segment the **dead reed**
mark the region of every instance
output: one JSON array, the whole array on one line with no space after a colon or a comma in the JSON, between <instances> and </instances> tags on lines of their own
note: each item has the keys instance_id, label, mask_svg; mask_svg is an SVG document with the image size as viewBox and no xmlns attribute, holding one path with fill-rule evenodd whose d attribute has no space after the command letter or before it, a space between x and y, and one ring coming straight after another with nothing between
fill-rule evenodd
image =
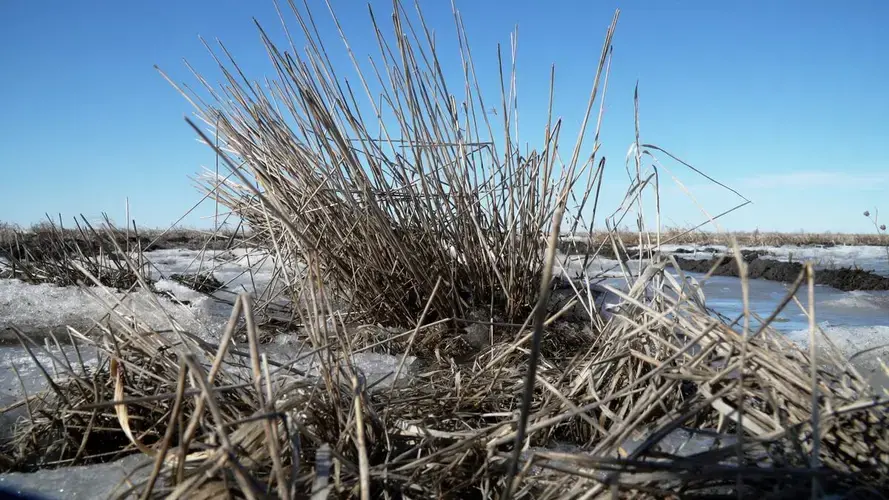
<instances>
[{"instance_id":1,"label":"dead reed","mask_svg":"<svg viewBox=\"0 0 889 500\"><path fill-rule=\"evenodd\" d=\"M429 33L421 18L417 26L398 4L393 22L404 37L394 41L384 36L371 15L383 56L375 74L367 75L355 68L365 90L381 86L381 96L368 96L376 116L391 115L391 120L365 120L351 88L343 86L325 54L324 44L312 33L310 14L292 9L310 42L304 54L282 52L259 28L276 68L278 81L270 88L235 77L241 72L233 59L217 58L226 83L203 89L217 100L210 105L184 86L178 87L196 107L198 117L211 127L221 145L216 150L233 169L241 182L210 183L206 189L218 191L219 199L258 233L271 235L278 254L301 265L307 255L320 265L326 280L365 317L387 324L405 324L415 320L430 297L429 318L464 316L474 308L494 308L509 320L523 320L533 307L544 265L539 246L564 192L581 190L580 202L565 219L569 225L584 222L580 214L597 200L589 195L601 174L594 155L581 157L582 133L566 165L558 155L561 120L549 120L542 138L542 149L521 154L510 134L515 118L515 74L501 67L504 90L499 103L505 120L500 124L489 122L464 33L460 28L461 53L467 71L462 105L450 94ZM593 111L610 52L605 41L583 127ZM493 128L500 125L506 133L500 144ZM430 294L439 276L443 281L439 294Z\"/></svg>"}]
</instances>

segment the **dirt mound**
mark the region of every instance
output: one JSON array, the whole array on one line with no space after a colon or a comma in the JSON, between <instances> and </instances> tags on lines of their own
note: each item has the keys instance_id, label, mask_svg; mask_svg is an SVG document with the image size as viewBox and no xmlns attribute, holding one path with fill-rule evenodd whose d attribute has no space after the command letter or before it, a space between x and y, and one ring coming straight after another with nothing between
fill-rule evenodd
<instances>
[{"instance_id":1,"label":"dirt mound","mask_svg":"<svg viewBox=\"0 0 889 500\"><path fill-rule=\"evenodd\" d=\"M816 284L827 285L843 291L861 290L866 291L875 291L889 290L889 277L880 276L872 272L859 269L845 268L818 270L815 275ZM742 256L748 264L748 277L755 279L763 279L782 282L793 282L803 270L803 264L794 262L785 262L772 259L761 258L767 252L759 251L742 251ZM713 269L713 275L739 277L737 262L732 258L724 256L706 260L698 260L682 258L677 256L676 259L682 269L691 272L708 273Z\"/></svg>"}]
</instances>

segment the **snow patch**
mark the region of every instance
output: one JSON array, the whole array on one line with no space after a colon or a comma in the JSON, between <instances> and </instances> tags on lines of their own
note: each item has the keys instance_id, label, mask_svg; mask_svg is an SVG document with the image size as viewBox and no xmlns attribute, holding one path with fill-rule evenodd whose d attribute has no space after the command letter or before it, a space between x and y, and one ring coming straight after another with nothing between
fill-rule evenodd
<instances>
[{"instance_id":1,"label":"snow patch","mask_svg":"<svg viewBox=\"0 0 889 500\"><path fill-rule=\"evenodd\" d=\"M851 357L863 351L889 345L889 326L834 326L824 321L818 326L845 356ZM787 338L804 348L808 348L809 342L809 330L800 330L787 333ZM817 332L816 343L821 334Z\"/></svg>"},{"instance_id":2,"label":"snow patch","mask_svg":"<svg viewBox=\"0 0 889 500\"><path fill-rule=\"evenodd\" d=\"M1 279L0 287L0 332L14 326L28 333L50 330L69 325L86 328L107 315L110 311L103 301L113 305L121 303L116 310L126 316L134 316L151 328L161 330L170 328L168 316L185 330L213 338L218 335L225 319L212 314L216 302L205 296L195 297L187 307L147 291L139 291L127 294L103 288L82 289L78 287L60 287L49 284L34 285L11 279Z\"/></svg>"},{"instance_id":3,"label":"snow patch","mask_svg":"<svg viewBox=\"0 0 889 500\"><path fill-rule=\"evenodd\" d=\"M889 374L884 367L889 364L889 326L832 326L827 323L821 323L820 328L831 341L871 385L875 389L881 391L889 391ZM788 338L804 348L808 348L809 342L809 330L801 330L787 334ZM817 332L816 341L820 347L823 343L821 334Z\"/></svg>"},{"instance_id":4,"label":"snow patch","mask_svg":"<svg viewBox=\"0 0 889 500\"><path fill-rule=\"evenodd\" d=\"M41 495L47 498L82 499L95 499L110 498L126 491L129 487L125 480L137 481L146 479L150 475L152 459L140 454L128 456L116 461L100 464L40 470L32 473L8 473L0 474L0 496L17 495L20 499L26 495Z\"/></svg>"}]
</instances>

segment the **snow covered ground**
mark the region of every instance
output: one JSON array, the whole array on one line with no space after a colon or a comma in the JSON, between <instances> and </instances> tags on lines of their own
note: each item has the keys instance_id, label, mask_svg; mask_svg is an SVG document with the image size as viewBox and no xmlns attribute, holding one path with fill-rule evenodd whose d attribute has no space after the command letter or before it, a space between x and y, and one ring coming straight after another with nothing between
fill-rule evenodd
<instances>
[{"instance_id":1,"label":"snow covered ground","mask_svg":"<svg viewBox=\"0 0 889 500\"><path fill-rule=\"evenodd\" d=\"M123 299L119 309L158 329L168 329L171 320L210 341L217 340L228 318L230 309L226 303L196 292L170 279L170 274L208 272L226 285L217 297L232 300L235 294L246 291L262 297L270 287L275 287L275 265L267 254L241 251L205 252L186 250L161 250L145 254L152 264L151 278L157 280L156 289L166 291L183 303L142 291L124 299L122 294L93 289L88 292L72 287L61 288L50 285L29 285L13 280L0 280L0 334L14 326L33 336L48 331L64 333L66 324L85 329L108 313L108 308L91 293L111 304ZM865 350L874 349L856 358L856 366L873 369L886 351L878 348L889 343L889 292L844 292L819 285L815 294L816 318L822 329L847 357ZM124 478L121 471L134 469L139 457L103 465L26 474L0 474L0 488L29 490L54 498L103 498ZM764 247L774 258L800 260L813 259L821 266L856 266L889 275L889 259L881 247L847 247L817 248ZM21 383L11 368L16 367L29 395L46 386L42 375L21 347L8 343L0 348L0 408L6 407L22 397ZM733 319L743 311L740 280L730 277L713 277L701 284L708 306ZM624 269L632 275L639 274L639 262L632 260L623 266L616 260L596 259L585 270L592 282L602 282L620 288L625 288ZM768 316L788 290L785 284L754 279L750 284L750 309L762 317ZM792 302L773 325L803 347L808 343L808 319L796 304ZM399 361L397 357L365 353L353 359L372 384L395 371ZM262 347L273 360L288 361L301 351L300 346L287 337ZM554 272L573 278L582 272L580 258L563 256ZM710 258L713 254L686 246L674 246L664 250L686 249L697 253L682 253L683 257ZM318 368L309 357L296 366L315 374ZM95 363L96 353L86 350L81 353L86 363ZM618 301L615 296L603 298L602 309ZM40 354L41 361L50 368L54 365L48 356ZM807 303L806 290L801 290L797 296L803 304ZM72 347L63 347L70 360L75 359ZM63 354L52 348L54 355L60 359ZM8 419L0 424L8 432ZM885 384L889 381L874 379L875 383ZM389 376L382 387L392 382Z\"/></svg>"}]
</instances>

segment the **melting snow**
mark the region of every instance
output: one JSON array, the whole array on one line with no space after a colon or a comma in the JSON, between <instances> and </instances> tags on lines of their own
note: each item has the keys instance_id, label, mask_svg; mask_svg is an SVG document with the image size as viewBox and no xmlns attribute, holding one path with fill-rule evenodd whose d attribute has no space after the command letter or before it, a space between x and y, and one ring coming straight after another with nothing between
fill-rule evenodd
<instances>
[{"instance_id":1,"label":"melting snow","mask_svg":"<svg viewBox=\"0 0 889 500\"><path fill-rule=\"evenodd\" d=\"M148 478L151 470L151 459L141 454L127 456L117 461L101 464L40 470L32 473L12 473L0 474L0 497L7 498L7 494L18 495L13 498L21 498L25 495L42 495L48 498L83 499L99 499L110 498L125 491L129 486L124 482L128 479L137 480Z\"/></svg>"}]
</instances>

